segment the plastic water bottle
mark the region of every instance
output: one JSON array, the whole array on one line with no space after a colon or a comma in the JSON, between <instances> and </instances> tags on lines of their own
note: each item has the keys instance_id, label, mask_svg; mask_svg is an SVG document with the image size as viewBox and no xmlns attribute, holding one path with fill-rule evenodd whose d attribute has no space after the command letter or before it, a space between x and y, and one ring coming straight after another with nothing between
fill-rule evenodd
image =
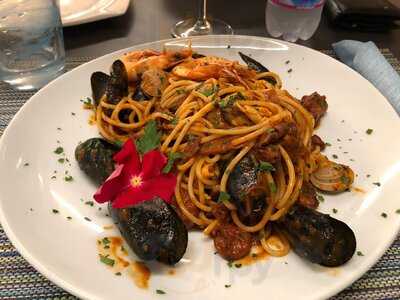
<instances>
[{"instance_id":1,"label":"plastic water bottle","mask_svg":"<svg viewBox=\"0 0 400 300\"><path fill-rule=\"evenodd\" d=\"M278 37L283 36L283 39L291 42L295 42L299 39L306 40L310 38L315 32L319 24L324 3L324 0L268 0L266 10L266 24L269 34L274 37Z\"/></svg>"}]
</instances>

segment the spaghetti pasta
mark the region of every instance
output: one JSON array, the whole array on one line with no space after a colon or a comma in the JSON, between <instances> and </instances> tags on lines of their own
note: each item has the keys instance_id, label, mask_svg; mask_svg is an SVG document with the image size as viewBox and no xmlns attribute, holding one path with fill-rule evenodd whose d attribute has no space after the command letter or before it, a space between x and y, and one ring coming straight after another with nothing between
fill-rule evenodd
<instances>
[{"instance_id":1,"label":"spaghetti pasta","mask_svg":"<svg viewBox=\"0 0 400 300\"><path fill-rule=\"evenodd\" d=\"M259 243L268 254L274 256L286 255L290 248L288 240L274 225L276 220L282 219L298 199L304 183L308 183L311 173L316 169L321 158L320 147L314 147L311 141L316 121L314 117L301 103L282 88L282 81L277 73L269 72L257 72L235 62L213 57L194 58L190 56L183 59L173 68L167 64L161 70L167 79L166 84L156 77L152 82L137 83L143 70L135 70L135 75L127 75L137 81L130 82L128 95L122 97L117 103L104 95L94 109L97 127L101 135L110 142L117 143L141 136L147 123L155 119L162 133L160 151L165 154L182 152L174 169L177 176L175 195L177 209L183 217L203 230L210 237L224 226L224 222L235 226L245 233L261 237ZM244 195L232 195L232 173L247 156L255 163L257 188L249 187ZM152 90L158 90L157 94L140 99L135 95L145 85L153 84ZM224 209L228 211L223 220L220 216ZM246 199L240 203L239 198Z\"/></svg>"}]
</instances>

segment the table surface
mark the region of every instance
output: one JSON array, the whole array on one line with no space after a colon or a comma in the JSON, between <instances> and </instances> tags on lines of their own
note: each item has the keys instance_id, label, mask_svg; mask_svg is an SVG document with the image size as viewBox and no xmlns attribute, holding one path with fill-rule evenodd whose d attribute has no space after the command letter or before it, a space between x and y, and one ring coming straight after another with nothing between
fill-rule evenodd
<instances>
[{"instance_id":1,"label":"table surface","mask_svg":"<svg viewBox=\"0 0 400 300\"><path fill-rule=\"evenodd\" d=\"M64 29L65 44L68 56L99 56L134 45L163 39L170 38L170 29L177 21L196 14L197 1L181 0L132 0L126 15L114 18ZM213 0L208 2L208 11L211 16L225 20L232 26L236 34L245 35L268 36L265 25L265 0L250 0L246 1L238 0ZM345 39L353 39L363 41L373 41L381 48L389 48L396 57L400 57L400 29L384 33L369 33L354 31L350 31L333 27L324 13L321 23L315 35L309 41L301 41L297 43L316 49L330 49L332 43Z\"/></svg>"}]
</instances>

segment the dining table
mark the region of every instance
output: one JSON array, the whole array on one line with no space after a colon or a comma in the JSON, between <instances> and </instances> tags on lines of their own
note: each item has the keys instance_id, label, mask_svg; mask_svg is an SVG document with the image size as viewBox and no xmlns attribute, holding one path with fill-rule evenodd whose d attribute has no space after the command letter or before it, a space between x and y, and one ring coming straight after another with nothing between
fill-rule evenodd
<instances>
[{"instance_id":1,"label":"dining table","mask_svg":"<svg viewBox=\"0 0 400 300\"><path fill-rule=\"evenodd\" d=\"M131 0L128 10L124 15L90 23L63 28L66 53L67 69L71 69L82 63L120 49L148 42L171 38L171 28L175 23L188 17L195 16L197 11L197 1L179 0ZM0 299L77 299L49 281L39 273L20 256L0 227ZM364 276L331 299L400 299L400 236L398 236L383 257ZM297 44L312 48L333 56L332 43L344 40L373 41L396 71L400 72L400 29L395 29L385 32L364 32L339 28L334 26L329 19L325 10L319 26L312 38L306 41L298 40ZM224 20L232 26L234 34L269 37L265 23L265 16L266 0L260 0L242 1L236 0L212 0L207 2L209 16ZM35 92L14 93L0 83L0 136L14 115L22 105Z\"/></svg>"}]
</instances>

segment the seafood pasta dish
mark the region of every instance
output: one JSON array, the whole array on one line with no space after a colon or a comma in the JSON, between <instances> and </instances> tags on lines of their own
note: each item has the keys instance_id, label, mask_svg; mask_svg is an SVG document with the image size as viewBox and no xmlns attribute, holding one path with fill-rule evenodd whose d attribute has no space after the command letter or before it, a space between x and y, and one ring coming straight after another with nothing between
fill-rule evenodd
<instances>
[{"instance_id":1,"label":"seafood pasta dish","mask_svg":"<svg viewBox=\"0 0 400 300\"><path fill-rule=\"evenodd\" d=\"M216 251L220 256L230 262L257 255L284 256L291 250L308 261L330 267L342 265L353 256L356 246L355 234L345 223L317 210L322 193L340 193L348 190L353 183L354 174L350 167L331 161L322 153L326 144L314 132L329 107L326 98L316 92L297 99L284 89L280 76L244 53L238 53L237 61L196 53L190 47L175 51L144 50L126 53L112 64L109 74L95 71L91 77L93 101L86 107L93 110L92 122L97 126L101 138L92 138L78 145L75 154L80 167L99 187L93 198L100 203L107 202L111 215L129 246L141 260L156 260L171 265L177 263L186 251L189 230L200 230L212 240Z\"/></svg>"}]
</instances>

